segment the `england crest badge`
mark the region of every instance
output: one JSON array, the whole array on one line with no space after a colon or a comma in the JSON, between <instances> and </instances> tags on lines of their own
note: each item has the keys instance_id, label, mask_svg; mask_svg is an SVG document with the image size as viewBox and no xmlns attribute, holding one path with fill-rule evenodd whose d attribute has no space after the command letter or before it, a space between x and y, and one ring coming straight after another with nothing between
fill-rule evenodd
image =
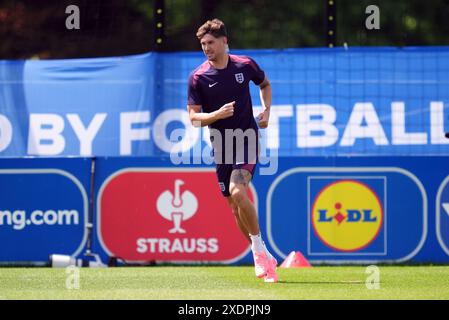
<instances>
[{"instance_id":1,"label":"england crest badge","mask_svg":"<svg viewBox=\"0 0 449 320\"><path fill-rule=\"evenodd\" d=\"M243 73L237 73L236 75L235 73L235 78L237 82L241 84L242 83L244 82L244 77Z\"/></svg>"}]
</instances>

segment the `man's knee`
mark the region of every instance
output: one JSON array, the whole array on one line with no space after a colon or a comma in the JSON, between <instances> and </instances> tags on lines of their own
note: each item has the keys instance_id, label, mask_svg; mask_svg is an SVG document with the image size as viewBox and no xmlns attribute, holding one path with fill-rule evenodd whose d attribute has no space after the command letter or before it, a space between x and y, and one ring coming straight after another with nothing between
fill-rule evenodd
<instances>
[{"instance_id":1,"label":"man's knee","mask_svg":"<svg viewBox=\"0 0 449 320\"><path fill-rule=\"evenodd\" d=\"M239 206L247 200L247 195L244 186L239 185L236 185L232 186L230 191L232 200L238 206Z\"/></svg>"}]
</instances>

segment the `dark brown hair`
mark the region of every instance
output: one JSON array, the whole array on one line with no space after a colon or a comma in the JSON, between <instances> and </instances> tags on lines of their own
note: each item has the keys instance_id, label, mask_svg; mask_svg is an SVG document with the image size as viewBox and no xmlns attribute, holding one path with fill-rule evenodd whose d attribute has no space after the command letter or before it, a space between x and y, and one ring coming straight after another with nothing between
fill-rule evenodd
<instances>
[{"instance_id":1,"label":"dark brown hair","mask_svg":"<svg viewBox=\"0 0 449 320\"><path fill-rule=\"evenodd\" d=\"M225 25L221 20L217 19L212 19L214 20L209 20L202 25L198 30L196 34L197 37L200 41L204 35L209 34L217 38L223 36L227 37L227 33Z\"/></svg>"}]
</instances>

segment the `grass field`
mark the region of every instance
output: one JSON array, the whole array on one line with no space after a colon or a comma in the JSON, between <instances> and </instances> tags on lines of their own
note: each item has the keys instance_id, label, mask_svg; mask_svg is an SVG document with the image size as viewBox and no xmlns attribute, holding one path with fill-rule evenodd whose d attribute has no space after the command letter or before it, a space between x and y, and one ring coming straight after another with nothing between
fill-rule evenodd
<instances>
[{"instance_id":1,"label":"grass field","mask_svg":"<svg viewBox=\"0 0 449 320\"><path fill-rule=\"evenodd\" d=\"M365 267L359 266L343 267L339 266L319 267L308 269L279 269L280 283L269 284L255 278L252 267L215 267L209 266L179 267L157 267L92 269L86 268L80 269L79 289L66 289L67 274L65 269L37 268L0 268L0 299L185 299L189 300L226 299L238 300L243 299L366 299L449 299L449 266L416 266L412 267L394 266L380 266L380 289L368 290L365 284L367 276Z\"/></svg>"}]
</instances>

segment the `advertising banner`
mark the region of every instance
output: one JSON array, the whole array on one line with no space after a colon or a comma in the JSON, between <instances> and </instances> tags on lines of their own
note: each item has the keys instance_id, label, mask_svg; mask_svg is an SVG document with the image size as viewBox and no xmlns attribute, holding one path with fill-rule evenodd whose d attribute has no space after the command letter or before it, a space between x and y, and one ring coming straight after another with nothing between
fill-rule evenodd
<instances>
[{"instance_id":1,"label":"advertising banner","mask_svg":"<svg viewBox=\"0 0 449 320\"><path fill-rule=\"evenodd\" d=\"M449 130L447 109L449 104L449 47L414 47L402 48L380 47L356 48L325 48L266 50L231 50L231 54L251 56L265 72L272 86L273 104L271 108L270 129L266 133L267 147L282 156L397 155L449 155L449 141L443 134ZM208 128L196 128L191 125L187 111L187 81L190 73L205 60L203 52L151 53L132 56L105 58L33 61L0 61L0 156L24 156L29 155L52 156L169 156L171 151L191 154L196 147L203 148L210 143ZM258 87L251 83L250 88L255 115L261 110ZM183 130L179 140L175 130Z\"/></svg>"},{"instance_id":2,"label":"advertising banner","mask_svg":"<svg viewBox=\"0 0 449 320\"><path fill-rule=\"evenodd\" d=\"M88 199L91 159L0 159L0 239L2 243L0 253L0 263L28 262L39 263L48 263L50 254L62 254L72 256L77 256L82 253L87 239L87 233L86 224L88 220Z\"/></svg>"}]
</instances>

